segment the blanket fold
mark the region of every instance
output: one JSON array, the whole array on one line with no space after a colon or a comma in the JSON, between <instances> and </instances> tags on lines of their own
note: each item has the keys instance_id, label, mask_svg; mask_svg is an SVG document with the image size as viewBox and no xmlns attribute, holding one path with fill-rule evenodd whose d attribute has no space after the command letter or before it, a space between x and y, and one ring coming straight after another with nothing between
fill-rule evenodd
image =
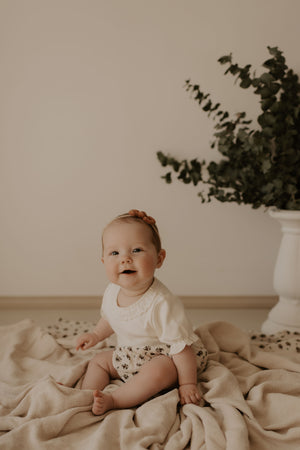
<instances>
[{"instance_id":1,"label":"blanket fold","mask_svg":"<svg viewBox=\"0 0 300 450\"><path fill-rule=\"evenodd\" d=\"M148 401L136 408L110 411L102 416L94 416L91 411L93 396L91 391L79 389L80 381L93 354L100 348L111 348L111 342L104 341L91 351L75 352L75 338L51 336L47 331L30 320L25 320L15 324L0 327L0 449L18 450L23 449L95 449L103 448L128 450L153 449L182 450L188 448L194 450L298 450L300 441L300 368L299 335L292 333L284 337L251 336L227 322L215 322L199 326L196 331L209 351L209 361L206 369L200 376L199 385L204 393L205 406L187 405L180 407L177 389L173 389ZM115 381L105 389L117 389L120 382Z\"/></svg>"}]
</instances>

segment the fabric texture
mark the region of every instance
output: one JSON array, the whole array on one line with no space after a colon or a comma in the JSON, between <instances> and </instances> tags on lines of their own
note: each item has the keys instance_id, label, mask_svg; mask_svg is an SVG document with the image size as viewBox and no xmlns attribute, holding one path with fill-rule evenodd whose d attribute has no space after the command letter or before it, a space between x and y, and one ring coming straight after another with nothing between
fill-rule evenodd
<instances>
[{"instance_id":1,"label":"fabric texture","mask_svg":"<svg viewBox=\"0 0 300 450\"><path fill-rule=\"evenodd\" d=\"M117 347L113 353L112 361L114 367L118 373L121 379L126 382L128 380L133 376L138 373L145 362L149 361L155 357L162 355L170 356L169 355L170 346L163 344L158 345L160 346L128 347L130 346L121 347Z\"/></svg>"},{"instance_id":2,"label":"fabric texture","mask_svg":"<svg viewBox=\"0 0 300 450\"><path fill-rule=\"evenodd\" d=\"M300 353L290 348L298 348L299 335L290 333L288 339L289 345L276 346L277 335L267 338L270 349L265 346L265 337L257 335L253 338L227 322L216 322L199 326L196 331L209 353L208 365L199 378L199 387L204 392L205 406L187 405L179 406L178 389L173 389L148 401L136 408L110 411L101 416L94 416L91 411L93 396L92 391L78 389L89 360L100 349L109 349L116 344L114 337L98 344L96 349L76 352L75 345L76 337L55 337L29 319L15 324L0 327L0 449L60 450L66 448L77 450L87 449L134 450L146 449L157 450L298 450L300 439ZM110 392L123 382L117 380L105 389Z\"/></svg>"},{"instance_id":3,"label":"fabric texture","mask_svg":"<svg viewBox=\"0 0 300 450\"><path fill-rule=\"evenodd\" d=\"M118 307L117 299L120 287L113 284L109 284L104 294L102 304L101 313L108 321L118 337L118 346L122 347L134 345L140 347L147 345L156 346L162 343L170 345L170 355L178 353L183 350L186 345L191 345L196 342L200 338L194 333L192 325L186 316L184 308L180 299L172 294L156 277L153 284L141 298L135 303L127 307Z\"/></svg>"},{"instance_id":4,"label":"fabric texture","mask_svg":"<svg viewBox=\"0 0 300 450\"><path fill-rule=\"evenodd\" d=\"M162 355L170 357L170 345L160 343L159 345L153 346L148 345L141 347L132 346L118 347L114 350L112 360L114 368L116 369L121 379L125 382L129 380L134 375L138 373L145 362L149 361L153 358ZM191 346L195 352L197 365L197 371L199 375L205 368L207 363L207 351L199 340Z\"/></svg>"}]
</instances>

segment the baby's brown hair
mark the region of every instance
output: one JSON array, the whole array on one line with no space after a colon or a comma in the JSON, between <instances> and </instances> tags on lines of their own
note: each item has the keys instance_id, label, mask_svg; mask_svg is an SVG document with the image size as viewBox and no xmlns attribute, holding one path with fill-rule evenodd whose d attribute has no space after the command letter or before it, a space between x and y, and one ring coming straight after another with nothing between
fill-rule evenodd
<instances>
[{"instance_id":1,"label":"baby's brown hair","mask_svg":"<svg viewBox=\"0 0 300 450\"><path fill-rule=\"evenodd\" d=\"M113 223L120 222L128 222L126 223L138 222L146 226L150 229L151 233L152 241L158 253L162 250L161 244L161 240L155 219L153 217L149 216L143 211L133 209L126 213L122 214L118 216L109 223L106 228ZM103 248L103 238L102 240L102 250Z\"/></svg>"}]
</instances>

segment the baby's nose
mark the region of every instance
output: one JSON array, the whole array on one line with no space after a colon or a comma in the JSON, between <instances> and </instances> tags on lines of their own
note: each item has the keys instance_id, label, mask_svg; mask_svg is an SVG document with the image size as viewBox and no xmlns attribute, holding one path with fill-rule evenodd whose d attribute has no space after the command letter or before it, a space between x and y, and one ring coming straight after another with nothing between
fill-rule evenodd
<instances>
[{"instance_id":1,"label":"baby's nose","mask_svg":"<svg viewBox=\"0 0 300 450\"><path fill-rule=\"evenodd\" d=\"M122 259L122 262L125 263L130 263L132 262L132 258L131 255L127 254L129 255L124 255Z\"/></svg>"}]
</instances>

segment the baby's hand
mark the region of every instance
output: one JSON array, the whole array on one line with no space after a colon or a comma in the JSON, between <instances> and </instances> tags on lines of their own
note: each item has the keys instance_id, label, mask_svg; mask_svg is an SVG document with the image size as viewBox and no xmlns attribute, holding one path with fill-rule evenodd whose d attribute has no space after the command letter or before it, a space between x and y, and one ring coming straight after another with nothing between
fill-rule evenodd
<instances>
[{"instance_id":1,"label":"baby's hand","mask_svg":"<svg viewBox=\"0 0 300 450\"><path fill-rule=\"evenodd\" d=\"M86 333L82 335L77 339L76 351L77 350L82 349L80 350L85 350L96 345L99 341L98 337L97 336L95 333Z\"/></svg>"},{"instance_id":2,"label":"baby's hand","mask_svg":"<svg viewBox=\"0 0 300 450\"><path fill-rule=\"evenodd\" d=\"M200 394L195 384L184 384L179 387L179 394L181 406L182 405L191 403L199 405L202 399Z\"/></svg>"}]
</instances>

